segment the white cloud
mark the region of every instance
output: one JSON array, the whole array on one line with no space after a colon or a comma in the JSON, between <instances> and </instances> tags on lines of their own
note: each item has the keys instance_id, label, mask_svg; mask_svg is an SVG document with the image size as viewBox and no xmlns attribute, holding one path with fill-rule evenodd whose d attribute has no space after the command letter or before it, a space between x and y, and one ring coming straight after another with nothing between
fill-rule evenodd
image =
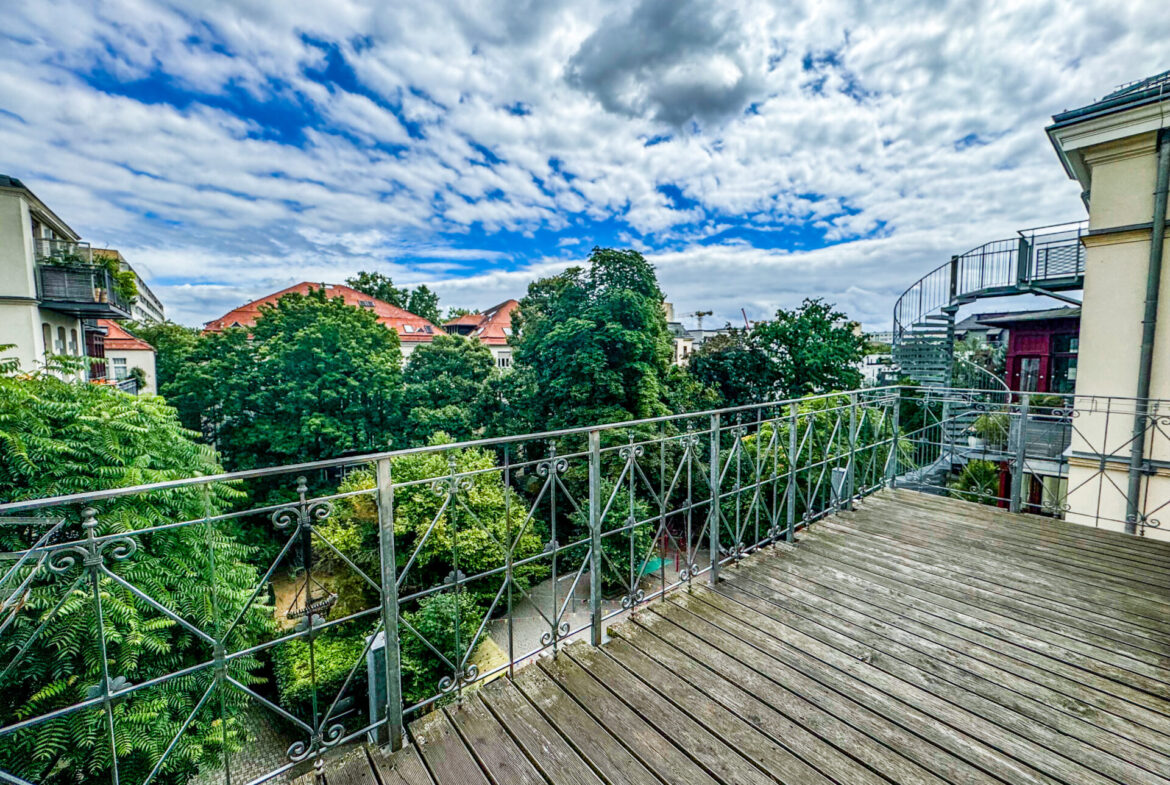
<instances>
[{"instance_id":1,"label":"white cloud","mask_svg":"<svg viewBox=\"0 0 1170 785\"><path fill-rule=\"evenodd\" d=\"M390 271L401 284L427 281L454 304L475 306L520 294L531 276L560 268L601 238L616 238L650 253L679 312L710 309L731 320L743 307L755 318L809 295L831 298L872 327L884 326L895 294L951 254L1024 227L1080 217L1083 211L1042 132L1051 113L1085 103L1120 83L1169 67L1170 18L1158 0L967 3L730 0L726 2L471 0L389 5L366 0L267 4L209 0L195 9L180 0L26 3L6 11L0 58L0 171L20 177L89 239L121 248L153 274L154 288L177 318L197 324L256 294L301 279L339 280L363 267ZM770 237L810 236L807 227L840 244L817 250L773 250ZM762 230L719 245L699 242L735 226ZM499 249L496 232L513 232L515 248ZM334 68L339 80L327 87L313 75ZM676 187L684 203L665 197L662 186Z\"/></svg>"}]
</instances>

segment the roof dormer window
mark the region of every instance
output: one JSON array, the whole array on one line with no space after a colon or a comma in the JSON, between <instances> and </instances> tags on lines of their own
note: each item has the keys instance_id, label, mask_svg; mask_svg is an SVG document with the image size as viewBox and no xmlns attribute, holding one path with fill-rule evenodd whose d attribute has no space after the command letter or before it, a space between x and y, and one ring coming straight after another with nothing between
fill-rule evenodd
<instances>
[{"instance_id":1,"label":"roof dormer window","mask_svg":"<svg viewBox=\"0 0 1170 785\"><path fill-rule=\"evenodd\" d=\"M415 330L414 326L409 324L403 325L403 329L405 333L413 333Z\"/></svg>"}]
</instances>

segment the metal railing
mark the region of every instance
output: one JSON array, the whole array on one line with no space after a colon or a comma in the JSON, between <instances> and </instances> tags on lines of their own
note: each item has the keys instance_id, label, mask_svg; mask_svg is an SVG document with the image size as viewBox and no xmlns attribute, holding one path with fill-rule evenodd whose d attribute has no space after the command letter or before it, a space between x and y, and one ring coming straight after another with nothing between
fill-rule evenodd
<instances>
[{"instance_id":1,"label":"metal railing","mask_svg":"<svg viewBox=\"0 0 1170 785\"><path fill-rule=\"evenodd\" d=\"M1018 237L990 242L957 256L928 273L909 287L899 298L893 310L893 349L895 360L915 379L918 365L932 366L949 362L950 338L944 338L945 328L959 306L981 298L1025 293L1047 286L1068 288L1084 275L1085 253L1081 240L1087 230L1087 222L1074 222L1018 231Z\"/></svg>"},{"instance_id":2,"label":"metal railing","mask_svg":"<svg viewBox=\"0 0 1170 785\"><path fill-rule=\"evenodd\" d=\"M261 782L304 766L337 745L372 738L400 744L404 719L513 669L526 659L581 635L600 643L608 620L683 584L709 579L767 543L792 539L797 529L886 484L896 468L897 389L882 388L739 408L453 444L0 505L0 514L64 518L55 540L4 544L19 559L0 580L0 688L0 767L30 782L67 767L86 767L87 777L118 782L181 780L197 768L217 770L230 782ZM272 770L248 770L246 727L257 718L286 743L284 764ZM184 645L157 660L130 656L129 627L161 629ZM85 671L62 683L59 671L33 660L65 637L77 647L64 665ZM173 708L159 710L150 735L131 751L135 719L165 696ZM89 747L54 747L54 738L74 722L88 728ZM233 589L222 587L234 548L223 540L249 535L249 557L235 556ZM181 588L159 576L163 569L184 571ZM175 599L183 593L207 596L195 604ZM170 551L189 553L187 564L173 562ZM75 628L86 630L83 643L68 634Z\"/></svg>"},{"instance_id":3,"label":"metal railing","mask_svg":"<svg viewBox=\"0 0 1170 785\"><path fill-rule=\"evenodd\" d=\"M0 504L0 770L0 782L36 782L66 770L87 781L176 782L216 775L215 782L262 782L303 771L339 745L373 740L398 746L407 720L578 636L600 644L611 619L693 581L717 581L723 569L879 489L894 484L1012 506L1023 511L1061 513L1075 491L1102 485L1090 477L1074 485L1068 459L1104 426L1102 473L1127 447L1097 415L1133 417L1133 409L1111 399L1073 399L1068 408L1029 408L1029 399L982 391L887 387L704 412L419 448ZM974 446L956 437L952 424L974 413L1008 419L991 428L1002 441ZM1069 450L1036 456L1027 435L1037 422L1067 423ZM962 483L962 470L979 459L1006 471L1010 491ZM1165 451L1169 407L1161 401L1149 406L1152 466ZM1066 484L1036 502L1025 481L1055 464ZM280 740L281 765L255 765L255 747ZM1161 489L1150 478L1145 526L1155 526Z\"/></svg>"},{"instance_id":4,"label":"metal railing","mask_svg":"<svg viewBox=\"0 0 1170 785\"><path fill-rule=\"evenodd\" d=\"M117 290L112 274L104 267L79 264L50 263L38 265L36 269L37 295L40 300L47 303L72 304L88 312L105 305L129 316L132 305Z\"/></svg>"},{"instance_id":5,"label":"metal railing","mask_svg":"<svg viewBox=\"0 0 1170 785\"><path fill-rule=\"evenodd\" d=\"M34 255L37 261L46 262L73 262L81 264L93 264L92 246L87 242L75 241L58 238L34 238Z\"/></svg>"}]
</instances>

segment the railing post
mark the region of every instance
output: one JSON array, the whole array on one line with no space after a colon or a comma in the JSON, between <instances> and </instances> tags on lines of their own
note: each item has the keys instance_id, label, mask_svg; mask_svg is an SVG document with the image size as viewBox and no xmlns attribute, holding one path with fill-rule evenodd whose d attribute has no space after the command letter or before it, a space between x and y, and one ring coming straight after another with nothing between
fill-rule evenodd
<instances>
[{"instance_id":1,"label":"railing post","mask_svg":"<svg viewBox=\"0 0 1170 785\"><path fill-rule=\"evenodd\" d=\"M589 472L588 505L589 529L591 542L590 559L590 590L591 644L598 647L603 641L602 596L602 575L603 567L602 544L602 505L600 432L592 429L588 434Z\"/></svg>"},{"instance_id":2,"label":"railing post","mask_svg":"<svg viewBox=\"0 0 1170 785\"><path fill-rule=\"evenodd\" d=\"M376 479L379 532L379 546L381 567L380 580L382 605L381 610L385 636L384 655L385 677L385 718L388 744L392 750L401 749L403 742L403 707L401 677L401 657L398 612L398 600L394 530L394 492L391 473L391 462L388 457L376 461Z\"/></svg>"},{"instance_id":3,"label":"railing post","mask_svg":"<svg viewBox=\"0 0 1170 785\"><path fill-rule=\"evenodd\" d=\"M1026 393L1021 396L1019 420L1015 449L1015 458L1012 469L1011 494L1009 508L1011 512L1016 513L1021 511L1027 439L1026 435L1029 413L1030 395ZM1010 403L1009 405L1009 418L1010 416Z\"/></svg>"},{"instance_id":4,"label":"railing post","mask_svg":"<svg viewBox=\"0 0 1170 785\"><path fill-rule=\"evenodd\" d=\"M950 262L949 293L948 303L953 303L958 294L959 264L959 255L952 255Z\"/></svg>"},{"instance_id":5,"label":"railing post","mask_svg":"<svg viewBox=\"0 0 1170 785\"><path fill-rule=\"evenodd\" d=\"M1031 280L1031 245L1025 236L1021 235L1019 242L1017 253L1017 261L1016 284L1018 286L1026 285Z\"/></svg>"},{"instance_id":6,"label":"railing post","mask_svg":"<svg viewBox=\"0 0 1170 785\"><path fill-rule=\"evenodd\" d=\"M798 416L799 412L799 404L793 402L790 406L789 424L788 482L786 542L792 543L794 539L797 485Z\"/></svg>"},{"instance_id":7,"label":"railing post","mask_svg":"<svg viewBox=\"0 0 1170 785\"><path fill-rule=\"evenodd\" d=\"M720 448L720 413L711 414L709 483L711 495L711 506L709 512L709 544L711 561L710 582L713 586L718 581L719 559L720 507L721 499L720 487L721 483Z\"/></svg>"},{"instance_id":8,"label":"railing post","mask_svg":"<svg viewBox=\"0 0 1170 785\"><path fill-rule=\"evenodd\" d=\"M892 425L891 452L887 464L887 483L890 488L895 488L898 474L900 425L900 398L901 388L897 387L895 391L892 414Z\"/></svg>"},{"instance_id":9,"label":"railing post","mask_svg":"<svg viewBox=\"0 0 1170 785\"><path fill-rule=\"evenodd\" d=\"M857 412L857 393L852 391L849 395L850 402L849 433L849 461L847 465L846 484L846 491L844 505L845 510L854 510L855 482L855 471L857 452L857 433L858 429Z\"/></svg>"}]
</instances>

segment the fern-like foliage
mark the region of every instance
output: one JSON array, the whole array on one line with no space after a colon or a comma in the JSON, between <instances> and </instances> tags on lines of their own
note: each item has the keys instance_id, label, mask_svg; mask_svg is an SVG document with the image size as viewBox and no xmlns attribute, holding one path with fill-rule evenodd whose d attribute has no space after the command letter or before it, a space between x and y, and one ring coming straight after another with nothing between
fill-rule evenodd
<instances>
[{"instance_id":1,"label":"fern-like foliage","mask_svg":"<svg viewBox=\"0 0 1170 785\"><path fill-rule=\"evenodd\" d=\"M2 600L35 571L26 589L0 618L9 621L0 634L0 728L87 701L102 683L102 642L111 683L142 684L213 659L212 646L107 575L95 580L80 560L61 576L41 565L29 567L0 586ZM220 472L215 454L182 428L175 413L161 398L128 396L104 386L67 381L50 372L24 374L0 372L0 502L122 487ZM241 493L223 483L208 488L181 488L110 498L99 503L97 535L132 534L138 549L130 558L118 562L107 553L103 564L122 579L194 627L215 638L245 606L259 578L251 550L203 518L226 510ZM103 705L67 713L0 738L0 769L37 783L108 782L115 754L122 782L142 782L189 717L214 678L209 668L148 687L112 703L113 737ZM226 690L204 704L169 755L155 782L183 782L195 769L241 747L247 741L238 721L244 703L237 691ZM228 653L245 648L267 633L272 610L254 602L226 645ZM42 528L0 525L0 552L27 549ZM82 539L80 508L73 506L48 511L68 521L57 541ZM231 661L227 672L245 685L259 681L257 660L242 658ZM158 531L133 534L152 527L169 526ZM95 592L103 610L99 624Z\"/></svg>"}]
</instances>

